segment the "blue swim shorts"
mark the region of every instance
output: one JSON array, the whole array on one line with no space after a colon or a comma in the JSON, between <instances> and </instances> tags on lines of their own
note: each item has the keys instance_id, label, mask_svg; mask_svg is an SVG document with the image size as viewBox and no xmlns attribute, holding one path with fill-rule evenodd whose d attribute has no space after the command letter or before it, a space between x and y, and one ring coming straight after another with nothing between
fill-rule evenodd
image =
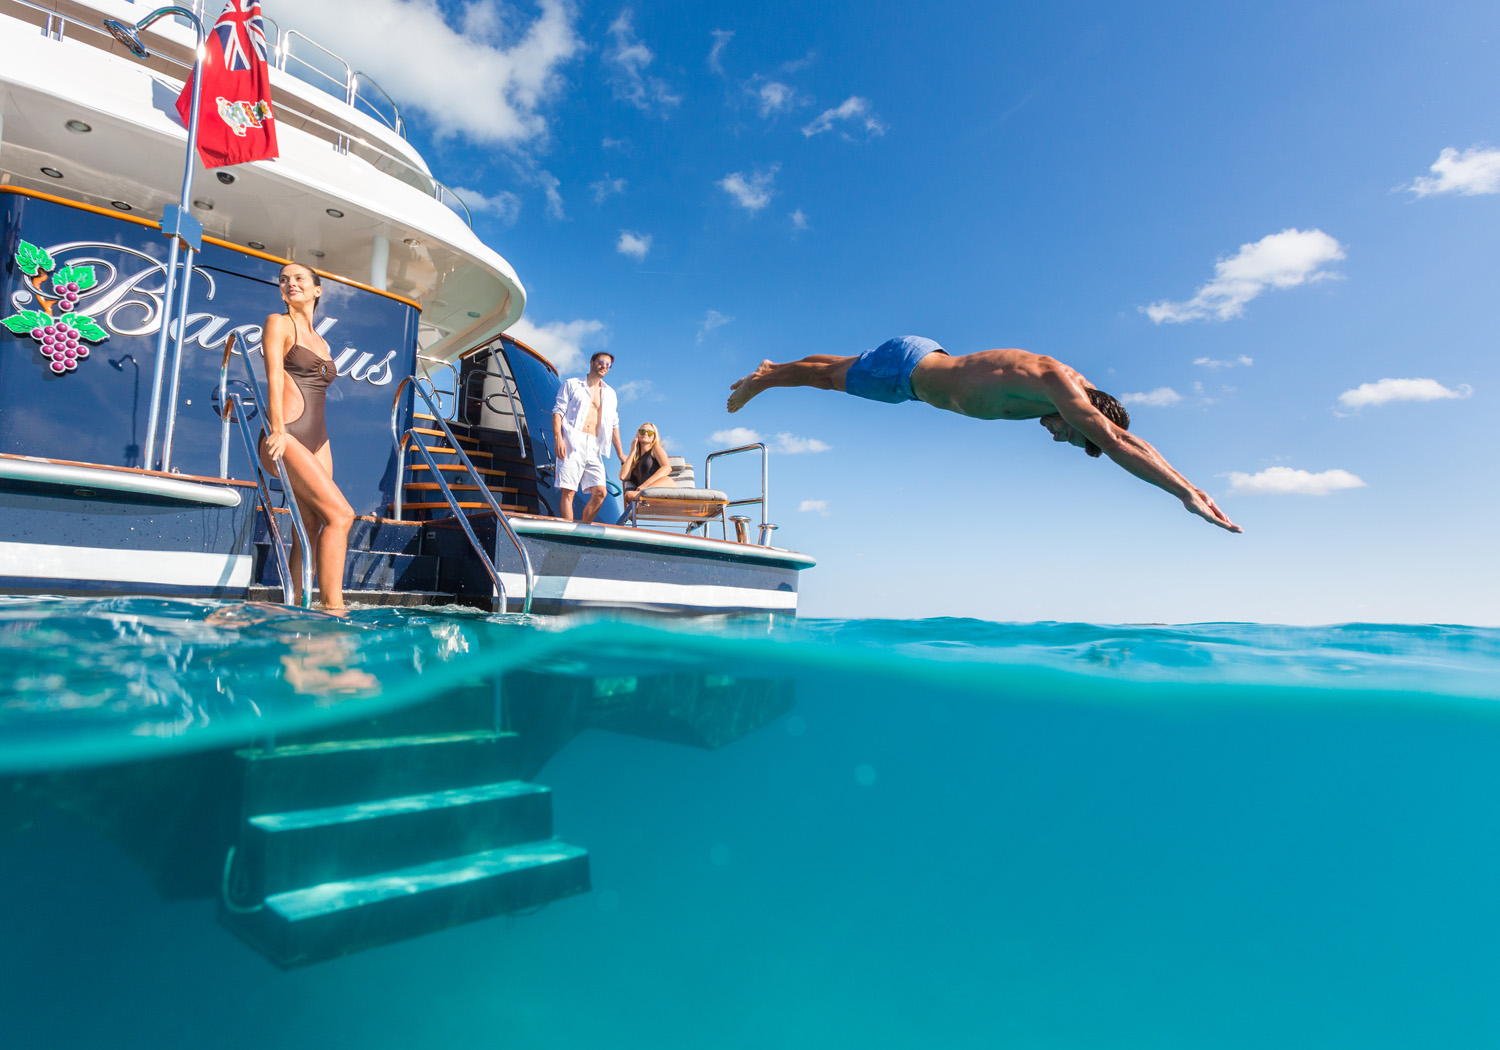
<instances>
[{"instance_id":1,"label":"blue swim shorts","mask_svg":"<svg viewBox=\"0 0 1500 1050\"><path fill-rule=\"evenodd\" d=\"M931 339L917 336L904 336L891 339L874 349L862 353L847 370L845 392L860 397L886 403L897 403L917 399L912 384L912 373L919 362L930 353L947 353L940 345Z\"/></svg>"}]
</instances>

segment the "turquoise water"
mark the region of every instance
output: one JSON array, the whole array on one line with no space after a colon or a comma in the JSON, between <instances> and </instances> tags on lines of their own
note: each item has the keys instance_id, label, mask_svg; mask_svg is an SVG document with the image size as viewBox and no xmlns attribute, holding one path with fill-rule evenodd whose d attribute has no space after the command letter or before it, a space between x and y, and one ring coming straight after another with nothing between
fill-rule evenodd
<instances>
[{"instance_id":1,"label":"turquoise water","mask_svg":"<svg viewBox=\"0 0 1500 1050\"><path fill-rule=\"evenodd\" d=\"M635 622L505 618L430 610L358 610L348 622L274 607L186 601L11 599L0 606L0 1045L10 1047L819 1047L1491 1047L1500 1039L1500 815L1500 630L1355 624L1336 627L1013 625L973 621ZM589 679L599 696L657 674L778 682L792 706L715 750L592 728L564 742L533 779L553 789L557 835L591 851L593 890L526 915L487 920L295 971L279 972L217 923L213 899L165 899L124 844L60 786L81 769L111 763L138 770L152 825L168 828L202 801L151 794L151 771L223 749L410 711L412 705L523 674Z\"/></svg>"}]
</instances>

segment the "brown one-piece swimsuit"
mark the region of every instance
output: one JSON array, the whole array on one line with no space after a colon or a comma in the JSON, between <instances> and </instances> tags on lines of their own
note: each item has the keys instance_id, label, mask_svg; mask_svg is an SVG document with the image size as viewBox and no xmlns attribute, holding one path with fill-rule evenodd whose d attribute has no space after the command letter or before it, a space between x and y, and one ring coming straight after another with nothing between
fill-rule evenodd
<instances>
[{"instance_id":1,"label":"brown one-piece swimsuit","mask_svg":"<svg viewBox=\"0 0 1500 1050\"><path fill-rule=\"evenodd\" d=\"M296 438L308 450L315 453L328 442L325 418L326 390L337 376L335 364L299 343L295 343L284 355L283 366L286 374L292 378L303 398L304 408L298 418L285 424L286 433Z\"/></svg>"}]
</instances>

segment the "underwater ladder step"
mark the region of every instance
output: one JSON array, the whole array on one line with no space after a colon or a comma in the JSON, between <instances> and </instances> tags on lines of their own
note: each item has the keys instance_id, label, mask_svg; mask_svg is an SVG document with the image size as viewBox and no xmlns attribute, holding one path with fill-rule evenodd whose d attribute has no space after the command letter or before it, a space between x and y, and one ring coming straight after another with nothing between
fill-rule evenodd
<instances>
[{"instance_id":1,"label":"underwater ladder step","mask_svg":"<svg viewBox=\"0 0 1500 1050\"><path fill-rule=\"evenodd\" d=\"M517 739L510 733L474 732L325 742L237 753L244 771L243 820L235 848L226 861L220 920L278 966L292 968L509 912L531 908L590 889L587 851L552 838L551 791L514 778Z\"/></svg>"}]
</instances>

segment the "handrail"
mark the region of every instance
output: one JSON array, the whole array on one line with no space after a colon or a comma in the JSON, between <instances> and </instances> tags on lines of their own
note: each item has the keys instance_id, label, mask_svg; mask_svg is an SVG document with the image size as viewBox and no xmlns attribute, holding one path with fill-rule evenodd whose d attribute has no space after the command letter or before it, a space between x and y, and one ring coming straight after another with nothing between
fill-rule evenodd
<instances>
[{"instance_id":1,"label":"handrail","mask_svg":"<svg viewBox=\"0 0 1500 1050\"><path fill-rule=\"evenodd\" d=\"M293 605L294 589L289 560L271 502L268 481L258 453L258 443L252 437L240 397L227 391L227 374L237 336L233 331L226 340L219 378L219 404L222 421L220 452L220 477L228 480L229 421L231 417L238 423L247 456L252 466L276 557L286 605ZM301 607L309 609L311 602L313 553L296 498L283 460L276 460L278 473L296 534L303 550ZM250 381L255 405L261 408L265 420L260 387L246 354L240 354ZM237 413L233 410L237 406L242 410Z\"/></svg>"},{"instance_id":2,"label":"handrail","mask_svg":"<svg viewBox=\"0 0 1500 1050\"><path fill-rule=\"evenodd\" d=\"M475 376L500 378L510 406L512 417L515 421L519 452L522 459L527 458L527 449L524 433L525 429L521 412L517 404L518 389L513 390L515 384L513 376L507 375L502 371L498 372L490 371L488 360L482 372L471 372L463 381L464 402L467 403L468 387ZM489 354L489 361L499 359L504 362L498 349L491 347L484 352ZM489 395L482 399L488 408L489 398L496 395ZM477 360L480 355L475 353L471 359ZM466 423L472 424L472 420L465 419ZM507 361L503 367L508 367Z\"/></svg>"},{"instance_id":3,"label":"handrail","mask_svg":"<svg viewBox=\"0 0 1500 1050\"><path fill-rule=\"evenodd\" d=\"M433 393L440 398L446 392L437 388L432 376L432 370L428 365L435 365L447 368L453 372L454 381L451 395L453 402L452 418L458 415L460 402L459 393L460 382L458 369L452 362L421 354L417 354L417 360L427 363L422 366L425 376L431 385Z\"/></svg>"},{"instance_id":4,"label":"handrail","mask_svg":"<svg viewBox=\"0 0 1500 1050\"><path fill-rule=\"evenodd\" d=\"M525 582L523 613L529 614L534 596L535 576L528 550L519 538L500 504L464 450L433 401L416 376L409 376L401 380L394 394L391 415L391 427L397 450L394 510L399 520L402 514L405 454L408 439L415 438L415 449L421 454L455 516L494 582L502 614L509 610L503 583L492 561L479 542L465 514L420 436L414 434L415 428L408 428L404 435L399 432L398 416L402 394L408 385L422 397L455 453L492 509L522 559Z\"/></svg>"},{"instance_id":5,"label":"handrail","mask_svg":"<svg viewBox=\"0 0 1500 1050\"><path fill-rule=\"evenodd\" d=\"M762 489L760 497L732 501L720 512L724 538L728 539L727 506L744 506L758 503L761 508L761 517L759 545L767 546L771 532L777 527L769 522L769 454L766 446L762 441L710 453L705 460L704 488L713 488L711 479L712 463L715 458L757 450L761 452ZM704 530L707 536L707 525Z\"/></svg>"}]
</instances>

